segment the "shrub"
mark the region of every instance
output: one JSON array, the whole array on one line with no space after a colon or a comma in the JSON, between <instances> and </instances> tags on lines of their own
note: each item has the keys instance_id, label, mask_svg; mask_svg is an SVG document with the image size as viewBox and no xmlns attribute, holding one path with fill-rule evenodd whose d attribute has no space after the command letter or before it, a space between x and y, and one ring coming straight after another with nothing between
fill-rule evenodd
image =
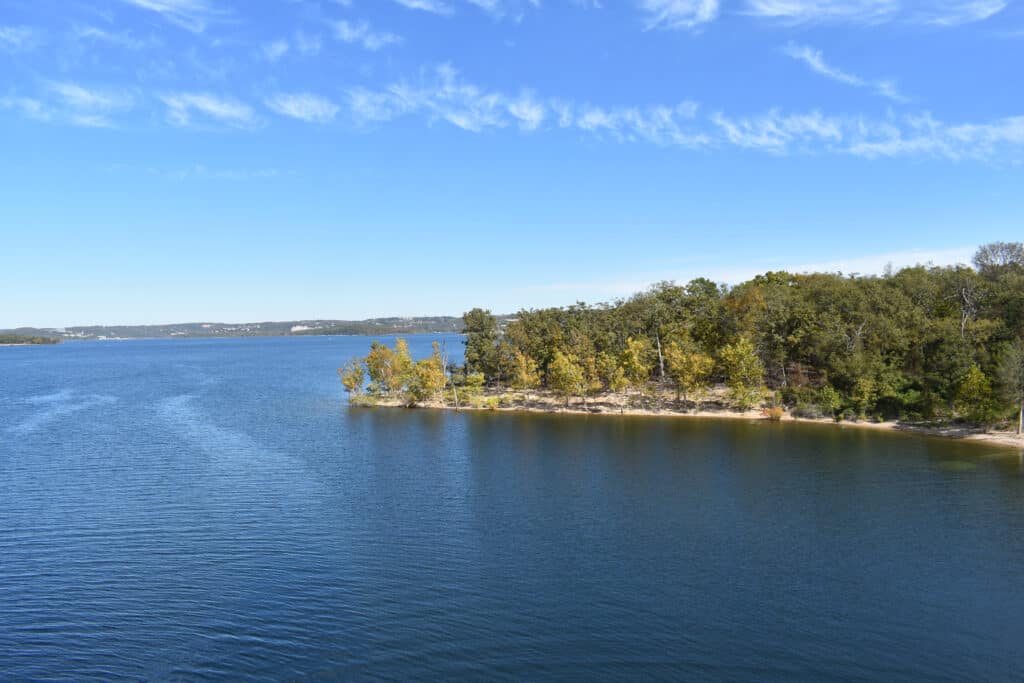
<instances>
[{"instance_id":1,"label":"shrub","mask_svg":"<svg viewBox=\"0 0 1024 683\"><path fill-rule=\"evenodd\" d=\"M817 405L805 403L800 403L791 410L791 414L795 417L807 419L820 419L823 415L821 408Z\"/></svg>"},{"instance_id":2,"label":"shrub","mask_svg":"<svg viewBox=\"0 0 1024 683\"><path fill-rule=\"evenodd\" d=\"M785 409L780 406L772 406L762 410L762 415L771 421L781 421L785 413Z\"/></svg>"}]
</instances>

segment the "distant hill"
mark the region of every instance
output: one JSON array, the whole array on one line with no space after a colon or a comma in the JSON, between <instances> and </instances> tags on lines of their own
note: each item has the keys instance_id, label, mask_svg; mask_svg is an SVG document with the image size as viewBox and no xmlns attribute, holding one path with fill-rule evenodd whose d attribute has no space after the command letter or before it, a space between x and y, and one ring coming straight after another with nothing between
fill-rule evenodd
<instances>
[{"instance_id":1,"label":"distant hill","mask_svg":"<svg viewBox=\"0 0 1024 683\"><path fill-rule=\"evenodd\" d=\"M320 335L383 335L433 333L461 333L463 324L461 317L434 316L401 318L397 317L368 319L359 321L331 320L306 320L278 322L236 323L187 323L160 325L116 326L77 326L60 329L22 328L11 330L0 330L0 334L18 335L22 337L48 337L65 340L160 338L197 338ZM514 316L497 316L500 324L504 324Z\"/></svg>"}]
</instances>

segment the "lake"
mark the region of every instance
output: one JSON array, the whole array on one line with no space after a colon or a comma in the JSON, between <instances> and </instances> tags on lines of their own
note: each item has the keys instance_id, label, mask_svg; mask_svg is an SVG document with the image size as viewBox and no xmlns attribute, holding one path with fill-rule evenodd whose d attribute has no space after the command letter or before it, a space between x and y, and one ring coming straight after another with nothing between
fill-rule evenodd
<instances>
[{"instance_id":1,"label":"lake","mask_svg":"<svg viewBox=\"0 0 1024 683\"><path fill-rule=\"evenodd\" d=\"M825 425L347 408L335 369L369 345L368 337L70 342L54 347L0 348L0 680L37 680L640 679L844 681L1024 680L1024 465L1012 449ZM411 337L413 353L424 355L434 337ZM448 337L448 351L461 352L459 338Z\"/></svg>"}]
</instances>

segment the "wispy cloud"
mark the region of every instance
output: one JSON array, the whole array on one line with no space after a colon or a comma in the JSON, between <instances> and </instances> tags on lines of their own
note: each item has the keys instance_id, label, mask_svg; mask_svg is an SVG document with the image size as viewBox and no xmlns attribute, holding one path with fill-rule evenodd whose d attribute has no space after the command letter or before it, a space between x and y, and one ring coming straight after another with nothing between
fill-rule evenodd
<instances>
[{"instance_id":1,"label":"wispy cloud","mask_svg":"<svg viewBox=\"0 0 1024 683\"><path fill-rule=\"evenodd\" d=\"M540 7L540 0L461 0L466 4L473 6L493 16L497 17L518 11L525 6ZM451 15L455 13L457 2L453 0L392 0L396 3L407 8L440 15Z\"/></svg>"},{"instance_id":2,"label":"wispy cloud","mask_svg":"<svg viewBox=\"0 0 1024 683\"><path fill-rule=\"evenodd\" d=\"M279 39L261 45L261 49L264 56L270 61L274 62L286 55L290 48L288 41L283 39Z\"/></svg>"},{"instance_id":3,"label":"wispy cloud","mask_svg":"<svg viewBox=\"0 0 1024 683\"><path fill-rule=\"evenodd\" d=\"M451 3L443 0L393 0L398 4L410 9L445 15L454 13L454 9Z\"/></svg>"},{"instance_id":4,"label":"wispy cloud","mask_svg":"<svg viewBox=\"0 0 1024 683\"><path fill-rule=\"evenodd\" d=\"M646 28L681 29L694 29L712 21L717 17L719 10L719 0L638 0L639 7L647 15Z\"/></svg>"},{"instance_id":5,"label":"wispy cloud","mask_svg":"<svg viewBox=\"0 0 1024 683\"><path fill-rule=\"evenodd\" d=\"M373 31L367 22L353 23L343 20L333 23L335 37L342 42L360 45L369 51L375 51L387 46L400 43L402 38L392 33Z\"/></svg>"},{"instance_id":6,"label":"wispy cloud","mask_svg":"<svg viewBox=\"0 0 1024 683\"><path fill-rule=\"evenodd\" d=\"M432 122L440 120L472 133L518 126L525 134L552 128L571 130L622 143L641 142L697 149L733 147L775 154L839 154L870 158L920 156L950 159L992 159L1024 153L1024 116L1001 118L985 122L952 124L939 121L927 113L873 118L855 114L828 114L818 110L789 112L773 107L761 113L737 116L718 111L702 116L697 102L687 100L673 105L627 106L601 106L552 97L545 98L529 90L517 95L486 89L466 81L448 64L424 71L415 85L403 80L378 91L359 87L349 91L348 109L355 121L363 123L386 122L403 116L420 115Z\"/></svg>"},{"instance_id":7,"label":"wispy cloud","mask_svg":"<svg viewBox=\"0 0 1024 683\"><path fill-rule=\"evenodd\" d=\"M926 6L919 12L919 19L927 23L943 26L952 26L986 20L1004 10L1010 4L1005 0L954 0L945 2L939 2L932 6Z\"/></svg>"},{"instance_id":8,"label":"wispy cloud","mask_svg":"<svg viewBox=\"0 0 1024 683\"><path fill-rule=\"evenodd\" d=\"M42 101L34 98L15 96L8 96L0 97L0 109L16 111L28 118L40 121L49 121L53 119L53 114Z\"/></svg>"},{"instance_id":9,"label":"wispy cloud","mask_svg":"<svg viewBox=\"0 0 1024 683\"><path fill-rule=\"evenodd\" d=\"M267 106L278 114L308 122L325 123L332 121L339 111L339 107L331 101L319 96L307 93L277 93L265 101Z\"/></svg>"},{"instance_id":10,"label":"wispy cloud","mask_svg":"<svg viewBox=\"0 0 1024 683\"><path fill-rule=\"evenodd\" d=\"M751 15L794 22L836 21L841 20L864 22L876 22L888 19L896 15L901 5L900 0L747 0L747 12Z\"/></svg>"},{"instance_id":11,"label":"wispy cloud","mask_svg":"<svg viewBox=\"0 0 1024 683\"><path fill-rule=\"evenodd\" d=\"M206 0L121 0L121 2L135 7L157 13L170 22L187 30L198 33L204 31L210 20L221 13L214 10Z\"/></svg>"},{"instance_id":12,"label":"wispy cloud","mask_svg":"<svg viewBox=\"0 0 1024 683\"><path fill-rule=\"evenodd\" d=\"M869 88L878 95L904 104L910 100L899 92L894 82L888 80L870 81L840 69L840 68L827 64L821 51L811 47L790 42L783 49L784 54L804 63L813 71L835 81L859 88Z\"/></svg>"},{"instance_id":13,"label":"wispy cloud","mask_svg":"<svg viewBox=\"0 0 1024 683\"><path fill-rule=\"evenodd\" d=\"M115 46L131 50L140 50L154 41L140 39L127 32L110 32L94 26L86 25L76 25L73 29L73 36L80 40L86 40Z\"/></svg>"},{"instance_id":14,"label":"wispy cloud","mask_svg":"<svg viewBox=\"0 0 1024 683\"><path fill-rule=\"evenodd\" d=\"M194 124L196 115L203 119L210 120L238 127L250 127L256 124L257 120L251 107L234 99L221 97L208 93L176 93L160 97L168 109L167 114L169 122L178 126L188 126Z\"/></svg>"},{"instance_id":15,"label":"wispy cloud","mask_svg":"<svg viewBox=\"0 0 1024 683\"><path fill-rule=\"evenodd\" d=\"M40 34L35 30L26 26L6 26L0 25L0 49L5 49L13 51L27 50L36 47L40 41Z\"/></svg>"},{"instance_id":16,"label":"wispy cloud","mask_svg":"<svg viewBox=\"0 0 1024 683\"><path fill-rule=\"evenodd\" d=\"M68 106L76 109L107 112L120 109L131 108L134 98L128 94L115 92L110 92L88 89L77 84L68 82L54 82L49 85L49 89Z\"/></svg>"},{"instance_id":17,"label":"wispy cloud","mask_svg":"<svg viewBox=\"0 0 1024 683\"><path fill-rule=\"evenodd\" d=\"M950 26L986 20L1008 7L1008 0L747 0L746 14L792 23L829 22L851 22L871 24L895 21Z\"/></svg>"},{"instance_id":18,"label":"wispy cloud","mask_svg":"<svg viewBox=\"0 0 1024 683\"><path fill-rule=\"evenodd\" d=\"M537 131L547 120L553 120L559 128L570 128L596 135L606 135L621 141L641 139L661 144L699 146L707 142L703 135L687 130L696 113L698 105L690 101L671 106L635 107L603 107L554 98L543 98L528 90L515 95L485 89L465 81L451 65L445 64L426 71L418 84L399 82L379 91L356 89L349 92L350 111L357 120L365 122L387 121L403 115L419 113L472 132L516 126L526 132Z\"/></svg>"},{"instance_id":19,"label":"wispy cloud","mask_svg":"<svg viewBox=\"0 0 1024 683\"><path fill-rule=\"evenodd\" d=\"M95 128L110 128L114 126L113 115L121 111L126 111L134 107L135 99L130 93L91 89L69 82L48 82L38 98L15 95L0 98L0 109L16 111L27 118L38 121Z\"/></svg>"}]
</instances>

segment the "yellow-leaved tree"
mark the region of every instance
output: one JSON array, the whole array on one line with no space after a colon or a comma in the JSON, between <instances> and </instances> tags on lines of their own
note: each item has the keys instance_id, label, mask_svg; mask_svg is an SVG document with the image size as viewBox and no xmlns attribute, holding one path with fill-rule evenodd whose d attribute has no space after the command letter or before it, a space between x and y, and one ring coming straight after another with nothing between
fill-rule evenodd
<instances>
[{"instance_id":1,"label":"yellow-leaved tree","mask_svg":"<svg viewBox=\"0 0 1024 683\"><path fill-rule=\"evenodd\" d=\"M725 346L722 350L720 358L725 371L727 383L731 390L733 400L738 408L746 410L759 403L764 391L763 383L764 367L756 352L754 344L745 336L741 336L733 343Z\"/></svg>"},{"instance_id":2,"label":"yellow-leaved tree","mask_svg":"<svg viewBox=\"0 0 1024 683\"><path fill-rule=\"evenodd\" d=\"M686 339L670 341L665 348L664 355L668 368L668 373L675 385L677 401L681 399L684 403L688 402L691 395L699 396L707 388L714 365L714 360L709 356L703 353L693 344Z\"/></svg>"}]
</instances>

